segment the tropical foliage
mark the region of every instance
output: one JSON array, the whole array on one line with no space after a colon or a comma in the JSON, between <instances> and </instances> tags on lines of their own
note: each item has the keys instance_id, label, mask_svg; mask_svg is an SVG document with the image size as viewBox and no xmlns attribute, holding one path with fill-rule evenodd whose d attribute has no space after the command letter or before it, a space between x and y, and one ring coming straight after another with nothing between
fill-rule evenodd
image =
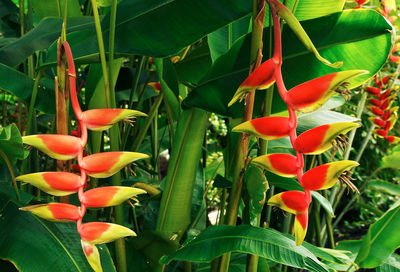
<instances>
[{"instance_id":1,"label":"tropical foliage","mask_svg":"<svg viewBox=\"0 0 400 272\"><path fill-rule=\"evenodd\" d=\"M400 132L398 125L400 59L396 37L400 21L397 16L400 3L393 0L255 0L251 1L227 0L49 0L0 0L0 271L249 271L353 271L365 269L380 271L400 271L399 246L400 202Z\"/></svg>"}]
</instances>

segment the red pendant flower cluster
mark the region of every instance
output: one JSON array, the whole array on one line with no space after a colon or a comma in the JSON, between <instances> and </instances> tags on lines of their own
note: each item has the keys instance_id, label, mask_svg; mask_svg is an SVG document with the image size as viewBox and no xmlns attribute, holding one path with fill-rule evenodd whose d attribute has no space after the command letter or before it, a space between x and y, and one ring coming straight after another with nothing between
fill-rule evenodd
<instances>
[{"instance_id":1,"label":"red pendant flower cluster","mask_svg":"<svg viewBox=\"0 0 400 272\"><path fill-rule=\"evenodd\" d=\"M80 207L68 204L54 203L35 205L21 208L21 210L29 211L45 219L55 221L77 221L77 230L81 238L82 247L90 265L96 271L102 271L99 254L96 244L106 243L127 236L134 236L135 232L125 227L110 223L99 222L81 223L87 207L105 207L117 205L135 196L146 192L140 189L131 187L115 186L101 187L84 191L88 177L105 178L114 174L130 163L136 160L147 158L147 155L134 152L110 152L100 153L84 156L84 150L87 142L88 130L105 130L121 120L131 118L135 116L145 116L145 114L137 111L125 109L95 109L82 112L78 100L76 89L76 73L72 54L68 43L64 41L63 46L68 60L68 78L72 104L79 128L78 137L66 135L34 135L22 137L24 143L35 147L57 160L68 160L77 158L78 165L80 170L80 175L66 172L46 172L34 173L20 176L16 179L28 183L49 194L57 196L63 196L77 193L81 203Z\"/></svg>"},{"instance_id":2,"label":"red pendant flower cluster","mask_svg":"<svg viewBox=\"0 0 400 272\"><path fill-rule=\"evenodd\" d=\"M390 89L386 89L389 78L389 76L384 77L380 81L375 75L375 82L377 87L366 87L367 92L375 98L369 98L371 112L373 113L374 117L371 117L370 119L374 125L378 127L374 132L375 136L381 137L385 139L391 143L398 143L400 140L398 136L389 135L389 131L392 129L398 118L397 112L398 110L398 106L392 107L394 102L397 97L396 91Z\"/></svg>"},{"instance_id":3,"label":"red pendant flower cluster","mask_svg":"<svg viewBox=\"0 0 400 272\"><path fill-rule=\"evenodd\" d=\"M350 122L341 122L324 125L311 129L297 136L296 132L297 122L296 112L308 112L315 111L336 93L347 95L349 91L345 88L348 80L368 72L363 70L354 70L337 72L314 79L299 85L287 91L284 84L281 71L282 61L281 37L278 14L289 12L279 1L269 0L274 24L275 49L273 57L262 64L240 85L230 104L239 99L248 92L257 89L265 89L276 82L280 96L287 105L289 117L264 117L245 122L235 127L233 131L247 133L266 140L273 140L288 136L297 155L285 154L271 154L260 156L252 160L252 163L276 174L285 177L296 177L304 191L288 191L272 196L267 203L278 207L295 215L295 224L294 228L296 244L300 245L305 238L308 221L308 210L311 200L311 191L327 189L335 185L337 181L344 182L354 190L358 189L351 183L348 174L351 168L358 166L357 162L347 160L328 163L315 167L303 174L304 159L302 155L320 154L333 147L339 147L344 148L346 143L346 133L360 125Z\"/></svg>"}]
</instances>

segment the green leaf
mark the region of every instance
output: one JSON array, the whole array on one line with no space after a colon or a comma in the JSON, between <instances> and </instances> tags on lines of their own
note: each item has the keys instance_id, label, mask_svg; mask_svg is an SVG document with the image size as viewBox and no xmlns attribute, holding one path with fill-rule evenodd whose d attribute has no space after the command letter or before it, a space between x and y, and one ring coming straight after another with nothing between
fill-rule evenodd
<instances>
[{"instance_id":1,"label":"green leaf","mask_svg":"<svg viewBox=\"0 0 400 272\"><path fill-rule=\"evenodd\" d=\"M170 234L162 232L150 231L144 231L140 233L139 232L138 236L132 239L127 244L136 251L131 254L141 254L141 260L137 260L140 262L131 263L130 265L136 268L132 271L144 271L137 268L138 264L144 266L146 264L150 267L148 271L155 271L159 264L159 260L163 255L167 254L172 253L177 250L179 244L176 240L172 239ZM129 265L129 258L127 258ZM143 261L145 264L141 264Z\"/></svg>"},{"instance_id":2,"label":"green leaf","mask_svg":"<svg viewBox=\"0 0 400 272\"><path fill-rule=\"evenodd\" d=\"M288 191L293 190L303 191L304 190L301 186L295 179L282 177L270 172L266 172L266 174L265 174L269 183L269 185L278 187L280 188Z\"/></svg>"},{"instance_id":3,"label":"green leaf","mask_svg":"<svg viewBox=\"0 0 400 272\"><path fill-rule=\"evenodd\" d=\"M4 47L0 48L0 62L13 67L19 64L36 51L47 49L53 42L57 40L61 33L62 19L49 17L41 20L38 26L14 42ZM76 18L68 18L67 33L83 29L94 28L94 22L93 17L85 17L81 16ZM45 3L48 1L40 1ZM74 49L72 49L73 53Z\"/></svg>"},{"instance_id":4,"label":"green leaf","mask_svg":"<svg viewBox=\"0 0 400 272\"><path fill-rule=\"evenodd\" d=\"M174 260L185 260L195 262L209 262L213 259L225 253L233 251L238 252L255 254L268 259L287 265L312 271L329 271L327 267L322 263L308 250L302 246L296 246L294 241L284 236L277 231L270 229L266 229L245 225L235 226L215 226L207 229L194 239L186 244L175 253L162 257L160 263L167 264Z\"/></svg>"},{"instance_id":5,"label":"green leaf","mask_svg":"<svg viewBox=\"0 0 400 272\"><path fill-rule=\"evenodd\" d=\"M4 154L8 159L13 166L16 163L17 159L22 160L24 159L24 151L21 134L15 124L12 124L4 128L0 126L0 152L4 153ZM0 157L0 163L4 163L2 159Z\"/></svg>"},{"instance_id":6,"label":"green leaf","mask_svg":"<svg viewBox=\"0 0 400 272\"><path fill-rule=\"evenodd\" d=\"M208 43L209 45L211 58L213 62L221 56L228 52L234 42L244 35L250 32L251 30L250 24L252 16L248 15L224 27L213 32L208 35Z\"/></svg>"},{"instance_id":7,"label":"green leaf","mask_svg":"<svg viewBox=\"0 0 400 272\"><path fill-rule=\"evenodd\" d=\"M397 205L389 210L373 224L370 227L367 233L363 238L360 250L355 261L361 268L374 268L384 263L384 262L400 245L400 235L398 235L398 231L400 224L400 205Z\"/></svg>"},{"instance_id":8,"label":"green leaf","mask_svg":"<svg viewBox=\"0 0 400 272\"><path fill-rule=\"evenodd\" d=\"M323 196L319 193L315 191L312 191L311 194L316 201L321 205L328 214L330 217L334 217L334 212L332 207L330 201Z\"/></svg>"},{"instance_id":9,"label":"green leaf","mask_svg":"<svg viewBox=\"0 0 400 272\"><path fill-rule=\"evenodd\" d=\"M169 58L162 59L156 58L155 62L157 69L157 71L161 86L161 92L163 93L167 108L172 114L174 121L178 119L180 112L180 102L178 97L179 93L179 90L177 76L174 68Z\"/></svg>"},{"instance_id":10,"label":"green leaf","mask_svg":"<svg viewBox=\"0 0 400 272\"><path fill-rule=\"evenodd\" d=\"M381 15L371 10L348 10L320 18L301 22L304 28L319 51L321 55L333 61L345 61L341 69L333 69L321 63L299 43L298 39L288 27L283 27L283 53L284 57L282 69L284 81L288 89L309 80L334 72L355 69L362 69L370 71L370 75L365 75L352 79L349 86L351 88L358 86L376 73L385 62L390 52L392 27ZM243 111L243 104L236 103L228 109L227 105L238 87L248 75L249 68L250 34L237 41L227 53L218 59L198 85L183 102L186 107L197 107L226 116L239 117ZM286 107L276 91L273 102L273 112L282 112ZM256 91L255 110L260 109L266 91ZM269 28L264 28L264 56L268 56L269 48ZM255 116L260 116L260 112L255 112Z\"/></svg>"},{"instance_id":11,"label":"green leaf","mask_svg":"<svg viewBox=\"0 0 400 272\"><path fill-rule=\"evenodd\" d=\"M208 47L207 43L203 43L202 45L194 49L182 60L176 63L175 67L177 75L180 81L191 82L197 84L200 79L206 74L211 65L210 51Z\"/></svg>"},{"instance_id":12,"label":"green leaf","mask_svg":"<svg viewBox=\"0 0 400 272\"><path fill-rule=\"evenodd\" d=\"M0 208L2 216L2 220L0 220L0 258L4 260L9 260L17 267L19 271L30 271L34 272L51 271L79 271L81 272L92 271L87 261L82 249L79 236L77 232L75 223L57 223L49 222L35 216L28 212L19 211L18 206L4 195L0 193ZM116 271L109 253L105 245L101 245L99 250L102 264L104 271Z\"/></svg>"},{"instance_id":13,"label":"green leaf","mask_svg":"<svg viewBox=\"0 0 400 272\"><path fill-rule=\"evenodd\" d=\"M337 12L342 11L345 1L346 0L304 0L300 1L296 0L287 0L286 6L289 10L293 11L295 5L297 5L294 14L299 21L302 21L316 18L328 15Z\"/></svg>"},{"instance_id":14,"label":"green leaf","mask_svg":"<svg viewBox=\"0 0 400 272\"><path fill-rule=\"evenodd\" d=\"M329 124L337 122L355 122L360 120L356 118L342 113L332 111L322 110L317 110L317 111L305 114L298 115L298 124L297 129L298 135L308 130L322 125Z\"/></svg>"},{"instance_id":15,"label":"green leaf","mask_svg":"<svg viewBox=\"0 0 400 272\"><path fill-rule=\"evenodd\" d=\"M206 35L250 13L252 8L251 2L238 0L222 0L218 1L208 0L171 0L167 1L153 0L140 0L136 1L122 1L118 6L117 13L115 45L115 53L124 55L139 54L156 57L166 57L177 53L187 46L197 41ZM84 62L98 60L98 50L95 29L87 31L80 31L66 35L76 60ZM109 15L103 19L103 33L105 37L105 45L108 45ZM55 48L53 44L48 56L47 62L55 63Z\"/></svg>"},{"instance_id":16,"label":"green leaf","mask_svg":"<svg viewBox=\"0 0 400 272\"><path fill-rule=\"evenodd\" d=\"M34 86L34 82L31 78L24 74L12 68L7 66L0 63L0 88L6 91L11 93L24 101L29 102ZM55 111L54 100L55 102L54 87L54 81L47 78L44 78L40 83L38 90L38 94L36 108L46 113L54 113ZM0 59L2 55L0 51Z\"/></svg>"},{"instance_id":17,"label":"green leaf","mask_svg":"<svg viewBox=\"0 0 400 272\"><path fill-rule=\"evenodd\" d=\"M400 145L394 147L391 153L383 157L380 163L380 168L390 168L399 169L400 167L400 151L399 149Z\"/></svg>"},{"instance_id":18,"label":"green leaf","mask_svg":"<svg viewBox=\"0 0 400 272\"><path fill-rule=\"evenodd\" d=\"M368 188L390 194L398 196L400 196L400 185L394 184L391 183L386 181L380 180L372 180L368 182Z\"/></svg>"},{"instance_id":19,"label":"green leaf","mask_svg":"<svg viewBox=\"0 0 400 272\"><path fill-rule=\"evenodd\" d=\"M249 27L251 19L250 15L247 16L228 25L208 35L208 41L213 62L219 57L227 52L231 48L232 44L242 36L245 35L251 31L251 27ZM307 20L328 15L342 10L345 0L304 0L306 1L288 0L286 4L287 8L292 11L295 9L294 14L299 21ZM269 14L267 11L264 23L265 27L269 25Z\"/></svg>"},{"instance_id":20,"label":"green leaf","mask_svg":"<svg viewBox=\"0 0 400 272\"><path fill-rule=\"evenodd\" d=\"M41 20L45 17L57 17L62 18L64 14L66 0L49 0L45 1L39 0L32 0L31 2L36 16ZM79 0L68 0L68 9L67 16L70 17L76 17L81 16L81 14ZM59 1L61 14L59 14L58 5L57 1L58 3ZM67 20L67 24L69 23Z\"/></svg>"},{"instance_id":21,"label":"green leaf","mask_svg":"<svg viewBox=\"0 0 400 272\"><path fill-rule=\"evenodd\" d=\"M265 192L269 189L268 182L262 170L258 167L251 165L246 169L245 176L245 181L246 187L249 197L249 211L251 215L256 216L260 214L264 206L265 200Z\"/></svg>"},{"instance_id":22,"label":"green leaf","mask_svg":"<svg viewBox=\"0 0 400 272\"><path fill-rule=\"evenodd\" d=\"M384 262L386 263L382 265L375 270L378 272L400 272L400 256L397 254L394 253L389 256L389 258Z\"/></svg>"}]
</instances>

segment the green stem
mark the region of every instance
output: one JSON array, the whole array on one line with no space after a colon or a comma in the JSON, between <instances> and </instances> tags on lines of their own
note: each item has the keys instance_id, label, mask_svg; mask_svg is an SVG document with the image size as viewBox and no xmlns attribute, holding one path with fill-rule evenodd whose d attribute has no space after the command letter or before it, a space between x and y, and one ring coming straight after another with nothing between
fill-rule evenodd
<instances>
[{"instance_id":1,"label":"green stem","mask_svg":"<svg viewBox=\"0 0 400 272\"><path fill-rule=\"evenodd\" d=\"M38 88L39 84L44 72L44 70L41 70L37 76L35 80L34 87L32 93L31 99L29 105L27 120L26 131L26 135L30 135L31 133L31 129L34 112L35 111L34 109L36 101L38 90Z\"/></svg>"},{"instance_id":2,"label":"green stem","mask_svg":"<svg viewBox=\"0 0 400 272\"><path fill-rule=\"evenodd\" d=\"M335 249L335 244L333 231L332 222L332 218L328 216L325 216L326 220L327 231L330 243L330 247L333 249Z\"/></svg>"},{"instance_id":3,"label":"green stem","mask_svg":"<svg viewBox=\"0 0 400 272\"><path fill-rule=\"evenodd\" d=\"M243 175L246 165L246 161L248 142L248 137L243 133L242 133L237 144L236 160L234 166L232 188L229 197L227 212L225 219L225 224L230 225L236 225L237 218L243 183ZM253 0L253 23L250 54L250 73L261 64L262 54L262 40L264 21L265 14L258 16L260 13L265 12L265 7L266 3L265 0ZM243 122L251 120L252 118L254 104L255 90L251 90L246 97L245 107L242 120ZM228 271L230 259L230 252L221 256L219 267L219 272L224 272Z\"/></svg>"},{"instance_id":4,"label":"green stem","mask_svg":"<svg viewBox=\"0 0 400 272\"><path fill-rule=\"evenodd\" d=\"M15 177L14 170L13 172L12 166L5 154L0 150L0 155L6 164L10 174L12 181L12 182L16 196L16 197L19 202L21 201L19 192L17 184Z\"/></svg>"},{"instance_id":5,"label":"green stem","mask_svg":"<svg viewBox=\"0 0 400 272\"><path fill-rule=\"evenodd\" d=\"M100 20L96 0L91 0L92 5L99 50L101 64L105 89L106 100L108 108L115 108L115 98L114 87L110 87L110 80L107 68L106 58ZM127 272L125 243L124 239L119 239L115 241L117 265L119 272ZM117 0L113 0L110 19L110 34L109 38L111 46L109 52L111 59L109 69L111 73L112 71L114 48L115 24ZM110 130L111 151L118 151L120 143L119 134L119 126L113 126ZM117 224L124 225L124 214L123 205L115 206L115 215ZM121 174L119 172L112 176L112 183L115 187L121 185Z\"/></svg>"},{"instance_id":6,"label":"green stem","mask_svg":"<svg viewBox=\"0 0 400 272\"><path fill-rule=\"evenodd\" d=\"M355 159L355 161L359 162L370 140L372 136L373 131L375 127L374 125L370 125L372 126L370 127L367 135L364 139L357 153L357 155Z\"/></svg>"},{"instance_id":7,"label":"green stem","mask_svg":"<svg viewBox=\"0 0 400 272\"><path fill-rule=\"evenodd\" d=\"M359 190L360 191L360 195L357 194L353 195L352 199L348 202L341 212L336 218L332 226L334 228L335 228L342 218L348 211L353 205L354 203L357 199L363 192L369 181L376 176L379 171L383 169L384 168L377 168L362 184L362 185Z\"/></svg>"},{"instance_id":8,"label":"green stem","mask_svg":"<svg viewBox=\"0 0 400 272\"><path fill-rule=\"evenodd\" d=\"M19 0L19 8L20 24L20 33L22 37L24 34L24 23L25 25L24 18L24 0Z\"/></svg>"},{"instance_id":9,"label":"green stem","mask_svg":"<svg viewBox=\"0 0 400 272\"><path fill-rule=\"evenodd\" d=\"M345 189L346 188L342 188L341 190L336 187L335 187L332 192L330 196L330 202L334 205L332 206L336 207L338 202L339 202L342 195ZM348 160L350 156L350 154L357 129L358 128L351 130L349 137L348 144L343 157L344 160ZM356 115L357 118L360 119L364 110L366 101L368 94L366 91L363 91L362 96L359 102ZM356 162L357 160L358 162L361 157L361 156L358 158L356 158ZM368 143L366 141L365 145ZM364 85L368 85L368 83ZM338 196L336 199L337 194ZM339 191L339 195L338 194Z\"/></svg>"},{"instance_id":10,"label":"green stem","mask_svg":"<svg viewBox=\"0 0 400 272\"><path fill-rule=\"evenodd\" d=\"M139 134L136 136L131 150L133 151L137 151L144 139L150 126L158 111L158 109L161 103L163 98L163 94L159 94L149 111L148 115L145 120L143 125L139 131Z\"/></svg>"},{"instance_id":11,"label":"green stem","mask_svg":"<svg viewBox=\"0 0 400 272\"><path fill-rule=\"evenodd\" d=\"M96 33L98 42L99 51L102 70L104 83L105 85L105 92L106 96L107 106L109 109L111 106L110 87L110 83L107 70L107 67L105 51L103 37L101 28L101 24L96 0L91 0L91 2L93 9L93 13L95 24ZM110 27L110 34L112 32ZM113 1L116 2L116 0Z\"/></svg>"}]
</instances>

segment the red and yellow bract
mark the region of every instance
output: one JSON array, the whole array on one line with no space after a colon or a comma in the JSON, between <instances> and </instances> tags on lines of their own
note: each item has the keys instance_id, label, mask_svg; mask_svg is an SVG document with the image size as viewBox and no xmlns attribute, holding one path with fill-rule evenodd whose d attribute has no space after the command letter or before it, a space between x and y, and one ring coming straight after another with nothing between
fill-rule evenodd
<instances>
[{"instance_id":1,"label":"red and yellow bract","mask_svg":"<svg viewBox=\"0 0 400 272\"><path fill-rule=\"evenodd\" d=\"M101 153L84 156L84 149L87 143L88 129L95 130L105 130L119 121L128 119L134 116L147 116L139 111L124 109L95 109L82 112L79 103L76 90L76 72L71 50L67 42L62 45L65 51L68 63L68 78L72 105L78 124L78 129L75 133L78 137L66 135L33 135L23 137L23 142L39 149L53 158L61 160L77 159L80 175L64 172L43 172L19 176L17 179L31 184L50 194L62 196L78 192L78 196L81 203L80 207L68 204L55 203L43 204L25 207L20 210L29 211L43 218L54 221L76 221L78 233L80 234L82 248L89 263L96 272L102 271L99 254L95 244L106 243L123 237L136 235L132 230L119 225L101 222L81 223L87 207L106 207L120 204L124 201L139 194L146 193L142 190L130 187L114 186L97 188L84 192L88 175L98 178L104 178L114 174L133 161L150 157L148 155L134 152L111 152Z\"/></svg>"}]
</instances>

